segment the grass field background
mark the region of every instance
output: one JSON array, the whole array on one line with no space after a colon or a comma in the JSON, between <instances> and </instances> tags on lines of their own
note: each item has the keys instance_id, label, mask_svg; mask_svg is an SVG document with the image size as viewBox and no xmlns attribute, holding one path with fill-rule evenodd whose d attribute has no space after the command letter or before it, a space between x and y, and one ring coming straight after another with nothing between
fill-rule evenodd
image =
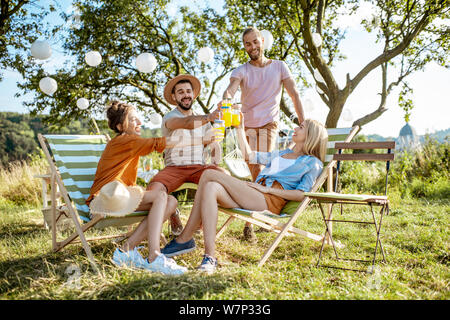
<instances>
[{"instance_id":1,"label":"grass field background","mask_svg":"<svg viewBox=\"0 0 450 320\"><path fill-rule=\"evenodd\" d=\"M383 219L381 237L386 254L387 263L378 262L372 273L347 271L316 267L321 244L298 236L285 237L263 267L256 267L259 259L275 238L275 233L256 232L258 241L252 245L242 238L243 222L234 222L217 242L218 270L211 276L194 271L201 261L203 252L203 237L201 231L196 234L197 249L193 252L176 258L178 264L188 267L190 272L183 276L169 277L138 270L116 268L110 261L117 244L110 240L91 242L92 250L101 270L99 275L93 273L81 244L73 244L54 254L51 247L51 232L44 227L41 198L41 181L33 176L46 172L46 165L41 156L34 156L30 162L16 163L5 169L0 169L0 299L10 300L21 299L272 299L290 300L299 299L433 299L446 300L450 298L449 288L450 272L449 266L450 184L449 141L444 144L429 142L416 154L397 155L389 181L390 214ZM373 253L375 242L373 226L343 225L334 223L333 236L347 246L339 251L342 256L364 258ZM378 178L385 167L370 166L343 167L341 181L344 191L353 193L366 189L375 193L383 193L384 179ZM296 227L322 235L325 229L318 206L312 203L296 222ZM368 208L360 214L356 207L352 207L341 216L336 210L335 218L370 219ZM331 247L325 247L323 263L343 266L332 259L333 251ZM190 207L189 203L180 206L184 223L188 218ZM90 232L92 236L116 233L116 228ZM219 226L229 216L219 214ZM146 242L141 252L146 257ZM167 223L163 231L169 237ZM367 271L366 264L356 266Z\"/></svg>"},{"instance_id":2,"label":"grass field background","mask_svg":"<svg viewBox=\"0 0 450 320\"><path fill-rule=\"evenodd\" d=\"M387 256L387 263L377 263L373 274L315 267L321 244L297 236L284 239L262 269L257 267L258 260L274 238L274 233L257 232L258 242L252 245L242 239L243 222L235 222L217 242L217 250L220 266L214 275L205 275L195 271L203 253L202 233L195 234L198 247L194 252L176 258L177 262L188 267L191 271L186 275L175 277L167 277L138 270L116 268L110 261L116 244L107 240L90 243L101 270L101 275L94 274L80 244L71 245L56 253L51 252L51 233L43 227L42 213L35 207L12 207L4 202L0 204L0 295L0 299L445 299L449 298L449 247L448 231L449 203L437 201L432 203L421 201L395 201L392 205L391 214L384 219L382 239ZM366 246L365 240L372 240L371 246L373 251L374 238L366 237L368 229L352 230L335 226L335 238L350 244L342 253L357 254ZM323 224L320 220L318 206L312 206L296 225L307 230L323 232ZM328 262L333 263L331 247L324 252ZM185 221L190 207L183 207L183 217ZM112 228L94 234L107 234L117 230ZM224 222L225 216L221 215L220 220ZM141 252L146 255L145 247Z\"/></svg>"}]
</instances>

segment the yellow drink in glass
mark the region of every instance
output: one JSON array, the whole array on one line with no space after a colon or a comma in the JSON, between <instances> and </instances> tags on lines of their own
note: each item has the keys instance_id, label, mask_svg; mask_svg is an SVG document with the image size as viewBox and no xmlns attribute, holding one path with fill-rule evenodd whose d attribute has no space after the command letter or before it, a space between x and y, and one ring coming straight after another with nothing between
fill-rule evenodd
<instances>
[{"instance_id":1,"label":"yellow drink in glass","mask_svg":"<svg viewBox=\"0 0 450 320\"><path fill-rule=\"evenodd\" d=\"M222 109L222 119L223 119L225 123L225 127L230 127L232 123L232 114L229 106L223 106Z\"/></svg>"},{"instance_id":2,"label":"yellow drink in glass","mask_svg":"<svg viewBox=\"0 0 450 320\"><path fill-rule=\"evenodd\" d=\"M239 126L240 124L240 114L232 114L232 126Z\"/></svg>"},{"instance_id":3,"label":"yellow drink in glass","mask_svg":"<svg viewBox=\"0 0 450 320\"><path fill-rule=\"evenodd\" d=\"M232 126L239 126L241 121L241 105L242 104L238 103L234 105L232 109Z\"/></svg>"},{"instance_id":4,"label":"yellow drink in glass","mask_svg":"<svg viewBox=\"0 0 450 320\"><path fill-rule=\"evenodd\" d=\"M221 131L222 135L225 135L225 121L223 120L215 120L214 125L214 130L216 130Z\"/></svg>"}]
</instances>

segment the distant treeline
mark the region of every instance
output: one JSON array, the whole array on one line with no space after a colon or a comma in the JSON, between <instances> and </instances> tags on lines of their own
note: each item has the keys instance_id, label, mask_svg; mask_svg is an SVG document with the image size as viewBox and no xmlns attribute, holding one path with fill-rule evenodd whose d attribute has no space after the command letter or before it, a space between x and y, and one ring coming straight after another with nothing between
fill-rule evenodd
<instances>
[{"instance_id":1,"label":"distant treeline","mask_svg":"<svg viewBox=\"0 0 450 320\"><path fill-rule=\"evenodd\" d=\"M0 166L6 167L11 162L23 160L28 160L30 155L41 152L37 137L37 133L45 134L49 133L62 134L96 134L96 130L91 119L77 119L71 122L69 126L61 127L46 124L44 120L45 116L30 116L30 114L24 114L12 112L0 112ZM160 136L160 129L156 129L142 128L142 136L147 137L156 136ZM112 138L114 134L107 126L107 122L103 121L97 121L97 125L102 133L109 134Z\"/></svg>"},{"instance_id":2,"label":"distant treeline","mask_svg":"<svg viewBox=\"0 0 450 320\"><path fill-rule=\"evenodd\" d=\"M45 134L49 133L66 134L96 134L96 130L91 119L74 119L69 126L60 127L57 125L45 123L45 116L32 116L29 114L24 114L12 112L0 112L0 166L5 166L9 163L14 161L27 160L31 154L39 153L40 149L37 137L38 133ZM370 135L366 136L358 136L358 140L363 141L395 140L397 137L383 137L379 135ZM450 135L450 129L435 132L429 136L441 143L445 141L446 137ZM143 127L141 133L143 137L148 137L161 136L161 129L152 129ZM109 134L112 138L115 134L108 128L106 120L98 120L97 125L102 133ZM420 141L424 142L426 136L420 136Z\"/></svg>"},{"instance_id":3,"label":"distant treeline","mask_svg":"<svg viewBox=\"0 0 450 320\"><path fill-rule=\"evenodd\" d=\"M418 136L420 143L425 143L426 139L427 136L432 139L436 140L440 143L444 143L446 140L450 135L450 127L449 129L437 131L433 133ZM394 140L398 138L396 137L384 137L380 135L374 134L370 134L372 135L367 135L368 142L369 141L375 141Z\"/></svg>"}]
</instances>

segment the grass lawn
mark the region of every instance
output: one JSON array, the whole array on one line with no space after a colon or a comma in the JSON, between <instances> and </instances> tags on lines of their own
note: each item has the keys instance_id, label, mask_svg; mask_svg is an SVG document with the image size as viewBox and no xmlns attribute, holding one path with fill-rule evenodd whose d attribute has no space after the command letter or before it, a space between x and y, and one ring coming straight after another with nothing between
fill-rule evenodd
<instances>
[{"instance_id":1,"label":"grass lawn","mask_svg":"<svg viewBox=\"0 0 450 320\"><path fill-rule=\"evenodd\" d=\"M188 267L192 271L185 275L176 277L168 277L143 271L117 268L109 261L116 246L110 239L91 243L93 252L102 271L102 275L96 275L92 272L81 244L70 245L57 254L51 251L51 233L44 228L40 208L30 207L15 207L0 199L0 299L279 299L283 300L316 299L449 299L449 224L450 202L446 200L429 202L425 200L404 200L393 196L391 202L391 214L383 219L382 237L387 263L377 263L374 274L316 267L320 247L320 243L298 237L285 238L262 268L257 267L258 260L274 238L275 234L257 231L258 243L250 244L242 239L243 222L235 221L217 242L217 252L220 265L218 271L212 275L204 275L195 271L201 260L203 252L203 241L201 233L196 234L197 249L192 253L176 258L177 262ZM374 226L360 227L335 225L334 238L347 245L342 255L362 255L374 245L374 237L368 237ZM311 207L296 223L297 227L313 232L323 234L324 228L317 205ZM337 264L331 259L333 251L330 246L324 252L326 262ZM189 207L182 208L184 222L189 214ZM112 232L116 229L93 232L98 235ZM227 217L221 214L218 222L223 222ZM354 208L350 214L357 215Z\"/></svg>"}]
</instances>

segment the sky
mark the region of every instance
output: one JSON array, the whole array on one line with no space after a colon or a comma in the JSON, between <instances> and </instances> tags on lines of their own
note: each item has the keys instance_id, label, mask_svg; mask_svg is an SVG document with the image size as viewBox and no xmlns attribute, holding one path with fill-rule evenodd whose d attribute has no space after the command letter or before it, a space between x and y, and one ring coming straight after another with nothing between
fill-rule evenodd
<instances>
[{"instance_id":1,"label":"sky","mask_svg":"<svg viewBox=\"0 0 450 320\"><path fill-rule=\"evenodd\" d=\"M415 106L410 117L410 124L416 131L420 135L450 128L450 70L430 62L423 71L417 72L408 77L407 81L414 91L412 96ZM369 61L374 58L381 52L380 45L375 44L375 35L363 32L357 18L353 17L345 17L339 22L347 27L347 38L341 42L340 49L347 59L338 63L332 70L338 83L342 88L348 72L352 77ZM355 120L375 110L379 103L379 94L381 86L381 71L373 70L360 84L350 96L345 106L349 111L345 119L341 116L338 126L349 126ZM389 96L387 103L388 110L380 117L363 128L362 134L377 134L387 137L397 137L400 130L405 123L404 118L404 113L397 103L399 88ZM19 91L15 83L22 81L21 75L12 70L5 70L4 79L0 84L0 111L28 112L21 102L33 100L33 93L18 98L13 96ZM326 118L327 108L320 98L315 89L302 90L301 99L305 108L305 114L307 118L312 118L324 123ZM48 39L52 47L52 57L43 63L46 70L51 70L60 65L67 59L55 39ZM172 2L172 11L176 14L176 8L183 5L191 5L191 8L209 6L221 12L222 1L193 0L195 1L178 0ZM57 1L66 12L71 12L71 0ZM228 83L228 77L221 83L217 92L220 96ZM363 5L358 15L364 16L373 9ZM57 14L53 13L49 18L56 22L61 21ZM49 0L43 0L38 2L45 7ZM314 83L313 79L311 75L307 79L309 83ZM292 74L296 75L296 70L291 69ZM153 127L149 122L147 126Z\"/></svg>"}]
</instances>

